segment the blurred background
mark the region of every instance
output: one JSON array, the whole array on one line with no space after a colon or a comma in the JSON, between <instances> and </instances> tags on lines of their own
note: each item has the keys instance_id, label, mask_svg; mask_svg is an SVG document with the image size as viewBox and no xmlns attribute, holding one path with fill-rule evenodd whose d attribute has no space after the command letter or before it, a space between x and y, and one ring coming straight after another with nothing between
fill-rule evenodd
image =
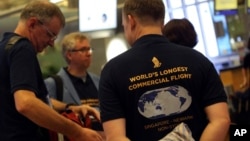
<instances>
[{"instance_id":1,"label":"blurred background","mask_svg":"<svg viewBox=\"0 0 250 141\"><path fill-rule=\"evenodd\" d=\"M166 10L165 23L171 19L176 18L187 18L194 24L196 32L198 33L198 39L199 41L195 48L197 50L203 54L213 62L219 72L222 69L226 67L241 65L242 59L247 51L246 48L246 44L249 37L249 27L250 0L224 0L163 0ZM48 48L42 53L38 55L44 77L57 72L60 67L66 65L60 53L60 41L65 34L76 31L84 32L90 36L92 40L90 45L94 48L92 64L88 70L99 75L103 66L108 61L113 57L130 48L124 38L121 22L121 9L125 0L49 0L60 6L66 18L66 26L58 36L58 38L55 42L55 48ZM13 31L18 21L20 12L29 0L0 0L0 40L4 32L9 31ZM103 14L107 15L105 22L101 21Z\"/></svg>"}]
</instances>

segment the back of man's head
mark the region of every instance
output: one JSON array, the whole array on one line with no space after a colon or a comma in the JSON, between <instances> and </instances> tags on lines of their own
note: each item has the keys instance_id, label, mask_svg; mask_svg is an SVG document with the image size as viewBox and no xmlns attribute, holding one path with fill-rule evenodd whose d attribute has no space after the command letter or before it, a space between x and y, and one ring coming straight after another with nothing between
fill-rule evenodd
<instances>
[{"instance_id":1,"label":"back of man's head","mask_svg":"<svg viewBox=\"0 0 250 141\"><path fill-rule=\"evenodd\" d=\"M140 22L141 23L148 24L146 23L155 22L164 23L165 11L165 9L164 4L162 0L125 0L124 6L123 9L123 13L126 15L132 15L138 18Z\"/></svg>"}]
</instances>

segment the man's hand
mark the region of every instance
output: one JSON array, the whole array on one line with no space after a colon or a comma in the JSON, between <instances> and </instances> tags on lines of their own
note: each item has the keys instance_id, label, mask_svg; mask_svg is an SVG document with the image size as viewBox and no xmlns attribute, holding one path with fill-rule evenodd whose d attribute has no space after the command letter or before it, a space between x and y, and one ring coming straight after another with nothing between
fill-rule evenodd
<instances>
[{"instance_id":1,"label":"man's hand","mask_svg":"<svg viewBox=\"0 0 250 141\"><path fill-rule=\"evenodd\" d=\"M97 109L93 108L88 105L83 104L81 105L72 105L67 108L71 110L74 112L79 115L83 117L86 117L86 115L91 115L95 117L96 119L96 120L100 121L100 113ZM65 110L66 103L59 101L53 98L50 98L52 104L54 109L58 112L61 113L59 112L64 112Z\"/></svg>"},{"instance_id":2,"label":"man's hand","mask_svg":"<svg viewBox=\"0 0 250 141\"><path fill-rule=\"evenodd\" d=\"M96 109L92 107L91 107L88 105L71 105L73 106L69 106L69 109L73 111L75 113L79 115L84 117L89 116L94 116L96 120L98 120L100 123L100 112ZM83 129L85 133L83 133L87 136L85 138L89 141L97 141L101 140L99 141L104 141L106 137L105 136L104 132L102 131L95 131L91 129L85 128L83 128Z\"/></svg>"},{"instance_id":3,"label":"man's hand","mask_svg":"<svg viewBox=\"0 0 250 141\"><path fill-rule=\"evenodd\" d=\"M69 106L69 109L78 114L84 117L86 117L88 115L94 116L96 120L100 121L100 112L96 109L92 107L91 107L88 105L71 105L73 106Z\"/></svg>"}]
</instances>

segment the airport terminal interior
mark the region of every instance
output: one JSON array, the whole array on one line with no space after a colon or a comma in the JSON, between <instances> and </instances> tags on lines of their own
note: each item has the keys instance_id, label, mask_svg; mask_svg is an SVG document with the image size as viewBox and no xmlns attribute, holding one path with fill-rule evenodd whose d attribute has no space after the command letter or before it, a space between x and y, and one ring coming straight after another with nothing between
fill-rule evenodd
<instances>
[{"instance_id":1,"label":"airport terminal interior","mask_svg":"<svg viewBox=\"0 0 250 141\"><path fill-rule=\"evenodd\" d=\"M232 7L224 7L213 0L163 0L166 8L165 23L171 19L176 18L186 18L190 20L194 26L198 36L198 43L194 48L203 54L213 62L220 76L228 94L232 94L236 91L241 90L240 84L243 82L241 71L242 65L242 60L247 51L248 51L246 47L249 36L249 30L250 0L235 0L236 2L231 4ZM99 75L103 66L108 61L113 57L129 49L130 47L126 42L123 33L123 28L121 24L121 11L124 0L104 0L90 0L49 0L58 4L64 13L66 18L66 25L56 40L54 48L48 48L42 53L38 55L44 77L57 72L60 67L66 65L60 53L60 41L65 34L75 31L79 31L88 34L91 38L91 45L94 49L93 54L93 60L89 71L93 72ZM17 23L19 14L23 7L29 0L0 0L0 39L2 38L2 34L7 31L13 31ZM107 23L98 22L104 13L107 15L105 22Z\"/></svg>"}]
</instances>

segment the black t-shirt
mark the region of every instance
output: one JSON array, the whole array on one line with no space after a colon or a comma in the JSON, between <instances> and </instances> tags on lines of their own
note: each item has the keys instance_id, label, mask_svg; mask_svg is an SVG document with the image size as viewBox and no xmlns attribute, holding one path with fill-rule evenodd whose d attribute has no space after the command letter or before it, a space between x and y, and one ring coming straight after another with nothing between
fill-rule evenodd
<instances>
[{"instance_id":1,"label":"black t-shirt","mask_svg":"<svg viewBox=\"0 0 250 141\"><path fill-rule=\"evenodd\" d=\"M75 88L80 99L82 104L87 104L94 107L99 107L98 92L98 91L93 81L88 73L87 74L85 78L82 78L76 77L72 75L68 72L66 68L63 69L66 71L70 78Z\"/></svg>"},{"instance_id":2,"label":"black t-shirt","mask_svg":"<svg viewBox=\"0 0 250 141\"><path fill-rule=\"evenodd\" d=\"M66 67L63 69L66 71L70 78L73 84L73 85L76 90L78 95L81 100L81 104L87 104L98 109L99 109L99 102L98 95L98 91L93 81L88 73L87 73L86 77L82 78L76 77L72 75L68 72ZM99 121L93 120L92 123L92 129L100 131L104 131L103 130L102 126Z\"/></svg>"},{"instance_id":3,"label":"black t-shirt","mask_svg":"<svg viewBox=\"0 0 250 141\"><path fill-rule=\"evenodd\" d=\"M212 63L200 53L189 48L173 44L167 41L165 37L158 35L147 35L138 39L133 45L131 49L114 58L107 63L103 69L100 78L99 95L101 115L102 122L120 118L126 118L126 134L129 139L133 141L155 141L160 139L170 132L178 124L182 122L186 123L191 130L195 140L199 140L200 136L208 122L204 110L205 107L221 101L226 102L227 98L220 79Z\"/></svg>"},{"instance_id":4,"label":"black t-shirt","mask_svg":"<svg viewBox=\"0 0 250 141\"><path fill-rule=\"evenodd\" d=\"M0 108L0 141L33 141L38 140L37 132L39 128L38 126L28 119L16 111L14 99L14 92L18 90L29 90L35 92L36 96L45 102L47 102L47 91L43 80L42 75L38 61L36 57L36 53L31 43L27 39L21 40L13 46L7 52L5 49L5 45L9 38L15 35L14 33L5 33L3 39L0 43Z\"/></svg>"}]
</instances>

